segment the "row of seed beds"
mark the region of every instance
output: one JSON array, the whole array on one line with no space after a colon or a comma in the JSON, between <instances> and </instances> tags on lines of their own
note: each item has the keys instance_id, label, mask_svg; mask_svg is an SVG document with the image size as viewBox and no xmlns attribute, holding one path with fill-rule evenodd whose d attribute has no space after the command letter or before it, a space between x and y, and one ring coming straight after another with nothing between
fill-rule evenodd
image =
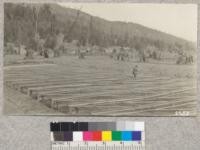
<instances>
[{"instance_id":1,"label":"row of seed beds","mask_svg":"<svg viewBox=\"0 0 200 150\"><path fill-rule=\"evenodd\" d=\"M66 115L84 115L107 116L171 116L175 115L177 111L189 111L191 116L195 113L196 99L196 86L191 79L184 78L157 77L150 74L137 77L136 79L130 76L123 75L123 73L119 73L109 70L102 72L102 70L90 71L92 70L81 68L77 68L73 66L60 67L56 65L51 64L47 65L39 65L11 67L4 67L4 85L14 89L20 91L20 94L24 94L29 95L32 99L41 103Z\"/></svg>"}]
</instances>

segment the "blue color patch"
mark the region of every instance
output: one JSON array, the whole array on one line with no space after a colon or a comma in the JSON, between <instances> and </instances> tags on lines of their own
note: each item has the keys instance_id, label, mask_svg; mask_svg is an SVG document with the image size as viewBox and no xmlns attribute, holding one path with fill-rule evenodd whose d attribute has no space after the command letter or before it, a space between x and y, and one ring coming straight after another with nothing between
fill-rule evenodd
<instances>
[{"instance_id":1,"label":"blue color patch","mask_svg":"<svg viewBox=\"0 0 200 150\"><path fill-rule=\"evenodd\" d=\"M132 132L130 131L122 131L121 137L122 135L122 141L132 141Z\"/></svg>"},{"instance_id":2,"label":"blue color patch","mask_svg":"<svg viewBox=\"0 0 200 150\"><path fill-rule=\"evenodd\" d=\"M135 141L141 141L141 131L133 131L132 134L132 140Z\"/></svg>"}]
</instances>

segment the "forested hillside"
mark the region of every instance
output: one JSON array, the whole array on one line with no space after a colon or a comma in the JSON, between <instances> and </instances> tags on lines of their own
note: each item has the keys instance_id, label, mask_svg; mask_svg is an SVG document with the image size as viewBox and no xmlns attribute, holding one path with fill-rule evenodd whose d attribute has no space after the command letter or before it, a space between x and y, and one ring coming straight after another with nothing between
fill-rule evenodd
<instances>
[{"instance_id":1,"label":"forested hillside","mask_svg":"<svg viewBox=\"0 0 200 150\"><path fill-rule=\"evenodd\" d=\"M151 29L138 24L128 22L110 21L105 20L101 18L92 16L81 11L69 8L66 8L56 4L14 4L6 3L4 9L5 9L4 22L4 44L11 43L18 45L23 45L36 51L40 45L41 45L47 48L56 49L56 40L55 40L58 35L62 34L60 43L64 42L71 43L74 39L78 41L77 45L84 46L88 44L92 46L98 46L103 48L107 48L113 46L128 47L133 48L139 51L145 51L149 47L161 51L174 52L182 55L189 52L193 53L195 50L195 44L191 42L185 40L162 32ZM37 40L38 41L42 41L42 44L38 44Z\"/></svg>"}]
</instances>

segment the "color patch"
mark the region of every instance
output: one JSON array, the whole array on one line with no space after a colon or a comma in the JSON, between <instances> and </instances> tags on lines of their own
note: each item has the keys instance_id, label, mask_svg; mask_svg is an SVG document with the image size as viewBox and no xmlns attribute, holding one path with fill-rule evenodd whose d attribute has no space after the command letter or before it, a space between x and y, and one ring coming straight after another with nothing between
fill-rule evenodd
<instances>
[{"instance_id":1,"label":"color patch","mask_svg":"<svg viewBox=\"0 0 200 150\"><path fill-rule=\"evenodd\" d=\"M132 141L132 132L130 131L122 131L122 141Z\"/></svg>"},{"instance_id":2,"label":"color patch","mask_svg":"<svg viewBox=\"0 0 200 150\"><path fill-rule=\"evenodd\" d=\"M50 135L51 141L55 141L54 138L54 133L52 132L50 132Z\"/></svg>"},{"instance_id":3,"label":"color patch","mask_svg":"<svg viewBox=\"0 0 200 150\"><path fill-rule=\"evenodd\" d=\"M78 127L79 131L89 131L88 128L88 122L80 122Z\"/></svg>"},{"instance_id":4,"label":"color patch","mask_svg":"<svg viewBox=\"0 0 200 150\"><path fill-rule=\"evenodd\" d=\"M112 131L112 141L121 141L122 137L121 139L121 131Z\"/></svg>"},{"instance_id":5,"label":"color patch","mask_svg":"<svg viewBox=\"0 0 200 150\"><path fill-rule=\"evenodd\" d=\"M135 141L141 141L141 131L132 131L132 140Z\"/></svg>"},{"instance_id":6,"label":"color patch","mask_svg":"<svg viewBox=\"0 0 200 150\"><path fill-rule=\"evenodd\" d=\"M57 141L63 141L64 139L64 133L62 132L57 132L57 131L53 133L54 140Z\"/></svg>"},{"instance_id":7,"label":"color patch","mask_svg":"<svg viewBox=\"0 0 200 150\"><path fill-rule=\"evenodd\" d=\"M102 131L102 141L111 141L112 139L112 132L110 131Z\"/></svg>"},{"instance_id":8,"label":"color patch","mask_svg":"<svg viewBox=\"0 0 200 150\"><path fill-rule=\"evenodd\" d=\"M73 123L71 122L60 122L60 125L61 131L73 131Z\"/></svg>"},{"instance_id":9,"label":"color patch","mask_svg":"<svg viewBox=\"0 0 200 150\"><path fill-rule=\"evenodd\" d=\"M54 123L56 122L52 123L54 122L50 123L50 131L61 131L60 127L60 123Z\"/></svg>"},{"instance_id":10,"label":"color patch","mask_svg":"<svg viewBox=\"0 0 200 150\"><path fill-rule=\"evenodd\" d=\"M93 139L93 133L89 131L85 131L84 133L83 131L83 140L86 141L92 141Z\"/></svg>"},{"instance_id":11,"label":"color patch","mask_svg":"<svg viewBox=\"0 0 200 150\"><path fill-rule=\"evenodd\" d=\"M88 131L88 123L86 122L77 122L73 124L73 130L76 131Z\"/></svg>"},{"instance_id":12,"label":"color patch","mask_svg":"<svg viewBox=\"0 0 200 150\"><path fill-rule=\"evenodd\" d=\"M135 123L134 128L133 132L134 131L144 131L144 122L135 122L134 125Z\"/></svg>"},{"instance_id":13,"label":"color patch","mask_svg":"<svg viewBox=\"0 0 200 150\"><path fill-rule=\"evenodd\" d=\"M100 131L94 131L92 132L93 134L93 141L101 141L102 139L102 132Z\"/></svg>"},{"instance_id":14,"label":"color patch","mask_svg":"<svg viewBox=\"0 0 200 150\"><path fill-rule=\"evenodd\" d=\"M82 132L76 131L78 132L73 132L73 141L83 141L83 132Z\"/></svg>"},{"instance_id":15,"label":"color patch","mask_svg":"<svg viewBox=\"0 0 200 150\"><path fill-rule=\"evenodd\" d=\"M125 129L124 127L123 131L133 131L135 127L135 123L131 121L125 121Z\"/></svg>"},{"instance_id":16,"label":"color patch","mask_svg":"<svg viewBox=\"0 0 200 150\"><path fill-rule=\"evenodd\" d=\"M73 141L73 133L69 131L68 132L64 132L64 141Z\"/></svg>"}]
</instances>

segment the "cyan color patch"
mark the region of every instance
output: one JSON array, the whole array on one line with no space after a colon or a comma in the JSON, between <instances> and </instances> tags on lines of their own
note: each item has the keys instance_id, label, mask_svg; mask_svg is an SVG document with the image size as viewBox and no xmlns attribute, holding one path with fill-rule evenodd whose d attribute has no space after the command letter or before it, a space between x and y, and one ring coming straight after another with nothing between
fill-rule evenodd
<instances>
[{"instance_id":1,"label":"cyan color patch","mask_svg":"<svg viewBox=\"0 0 200 150\"><path fill-rule=\"evenodd\" d=\"M141 131L132 131L132 140L135 141L141 141Z\"/></svg>"},{"instance_id":2,"label":"cyan color patch","mask_svg":"<svg viewBox=\"0 0 200 150\"><path fill-rule=\"evenodd\" d=\"M122 135L121 133L122 137L122 141L132 141L132 132L130 131L122 131Z\"/></svg>"}]
</instances>

